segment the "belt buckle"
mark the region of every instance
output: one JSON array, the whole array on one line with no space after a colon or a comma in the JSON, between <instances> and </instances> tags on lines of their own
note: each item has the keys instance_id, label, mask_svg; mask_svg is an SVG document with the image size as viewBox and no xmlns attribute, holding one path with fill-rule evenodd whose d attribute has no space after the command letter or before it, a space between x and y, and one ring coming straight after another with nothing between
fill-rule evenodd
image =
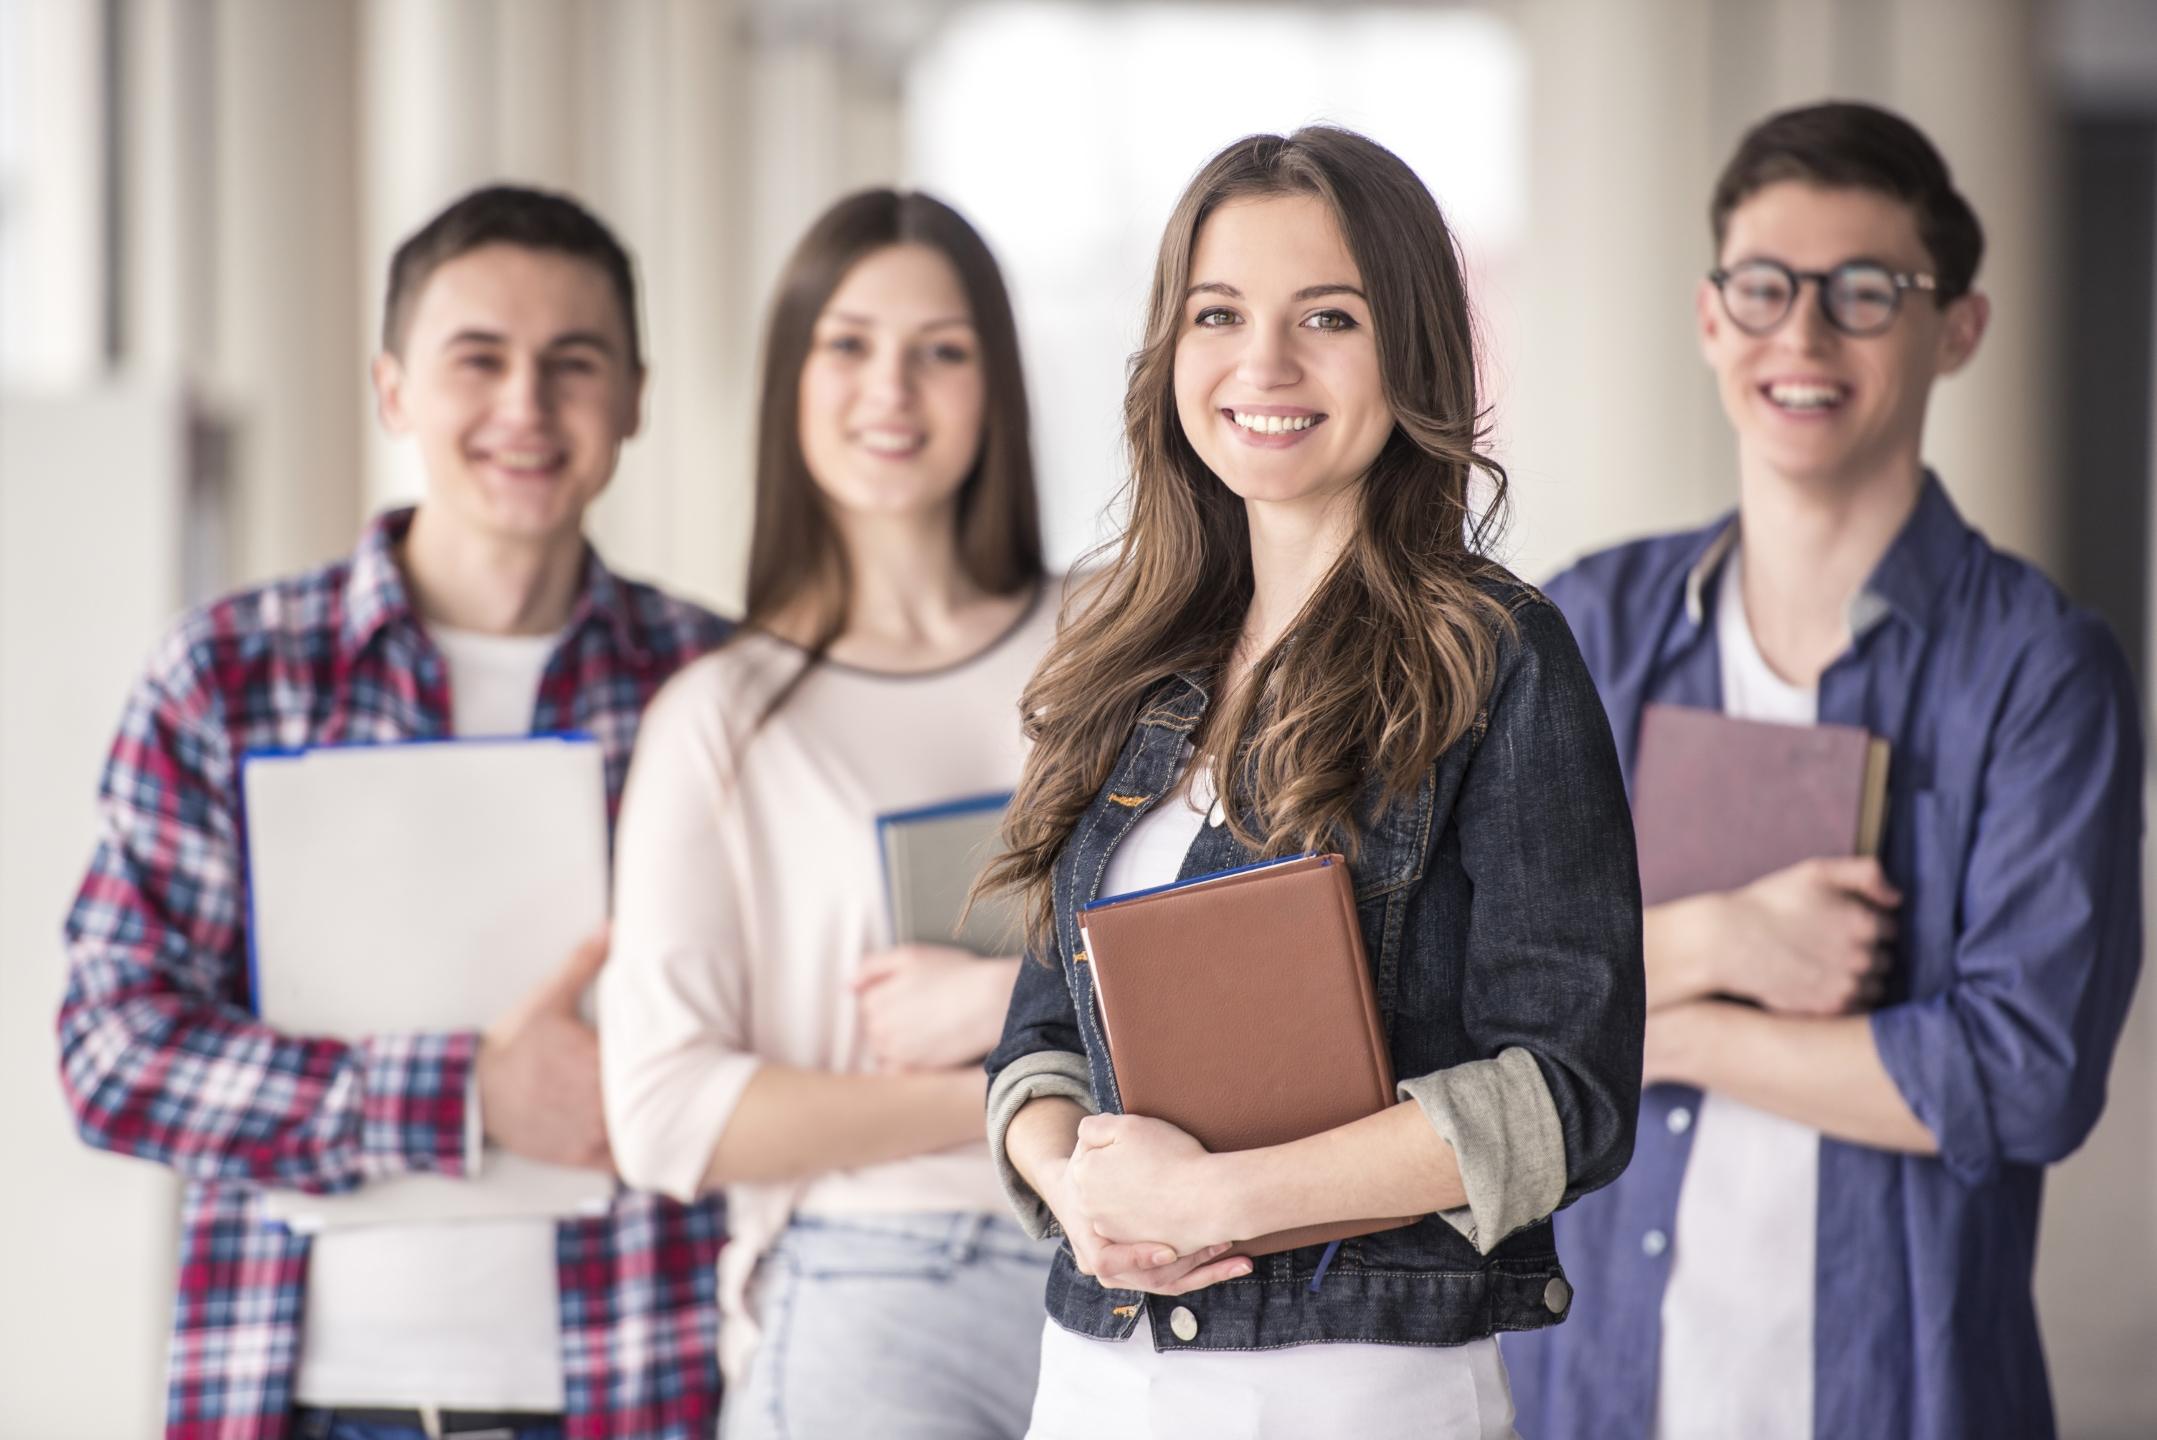
<instances>
[{"instance_id":1,"label":"belt buckle","mask_svg":"<svg viewBox=\"0 0 2157 1440\"><path fill-rule=\"evenodd\" d=\"M450 1422L456 1413L433 1406L421 1406L420 1413L423 1428L430 1440L446 1440L453 1435L458 1440L517 1440L514 1427L492 1426L482 1429L452 1429Z\"/></svg>"}]
</instances>

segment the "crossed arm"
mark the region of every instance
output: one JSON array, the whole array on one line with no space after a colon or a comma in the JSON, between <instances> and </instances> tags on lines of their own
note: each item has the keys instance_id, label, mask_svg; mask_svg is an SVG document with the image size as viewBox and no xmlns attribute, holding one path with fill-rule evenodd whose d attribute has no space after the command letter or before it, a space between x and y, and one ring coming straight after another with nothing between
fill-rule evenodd
<instances>
[{"instance_id":1,"label":"crossed arm","mask_svg":"<svg viewBox=\"0 0 2157 1440\"><path fill-rule=\"evenodd\" d=\"M2004 1164L2051 1164L2077 1147L2101 1113L2105 1079L2140 963L2143 750L2132 683L2116 645L2093 618L2071 615L2029 641L2004 679L1981 770L1963 789L1925 793L1899 812L1933 918L1906 999L1879 1005L1882 950L1911 919L1871 861L1812 862L1729 894L1658 908L1647 920L1650 1003L1646 1076L1718 1090L1855 1143L1938 1157L1958 1179L1978 1184ZM1705 996L1748 996L1763 1010Z\"/></svg>"},{"instance_id":2,"label":"crossed arm","mask_svg":"<svg viewBox=\"0 0 2157 1440\"><path fill-rule=\"evenodd\" d=\"M1649 1003L1643 1075L1647 1083L1674 1082L1721 1093L1854 1143L1917 1154L1936 1154L1939 1142L1907 1104L1881 1060L1869 1018L1862 1012L1877 996L1898 893L1888 884L1874 860L1808 861L1740 890L1652 907L1643 919ZM1738 1003L1723 996L1743 996L1763 1008Z\"/></svg>"}]
</instances>

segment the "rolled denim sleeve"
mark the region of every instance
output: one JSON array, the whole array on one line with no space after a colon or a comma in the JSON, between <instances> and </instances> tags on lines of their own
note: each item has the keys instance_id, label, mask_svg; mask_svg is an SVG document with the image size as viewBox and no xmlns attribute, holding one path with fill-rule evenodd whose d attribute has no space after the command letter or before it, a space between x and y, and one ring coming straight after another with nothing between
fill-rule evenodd
<instances>
[{"instance_id":1,"label":"rolled denim sleeve","mask_svg":"<svg viewBox=\"0 0 2157 1440\"><path fill-rule=\"evenodd\" d=\"M1028 1103L1041 1098L1069 1098L1090 1113L1099 1113L1090 1089L1086 1056L1067 1051L1038 1051L1018 1058L997 1074L989 1089L987 1103L987 1133L993 1164L1013 1214L1027 1234L1036 1239L1061 1237L1061 1224L1008 1158L1005 1141L1010 1123Z\"/></svg>"},{"instance_id":2,"label":"rolled denim sleeve","mask_svg":"<svg viewBox=\"0 0 2157 1440\"><path fill-rule=\"evenodd\" d=\"M1555 606L1532 594L1515 607L1516 633L1507 643L1482 737L1464 775L1454 811L1461 861L1473 885L1461 1003L1462 1021L1481 1055L1496 1061L1515 1048L1533 1058L1562 1136L1561 1205L1613 1181L1631 1157L1639 1100L1645 1005L1640 892L1630 811L1605 711L1564 619ZM1468 1127L1469 1152L1499 1139L1526 1143L1522 1166L1541 1143L1517 1080L1487 1086L1490 1121ZM1508 1224L1515 1214L1511 1183L1487 1180L1478 1238L1486 1224ZM1536 1185L1523 1186L1539 1205L1544 1197ZM1462 1154L1464 1180L1470 1180L1470 1154Z\"/></svg>"},{"instance_id":3,"label":"rolled denim sleeve","mask_svg":"<svg viewBox=\"0 0 2157 1440\"><path fill-rule=\"evenodd\" d=\"M988 1139L997 1174L1016 1218L1033 1238L1050 1238L1061 1233L1052 1213L1009 1161L1005 1143L1009 1126L1023 1107L1034 1099L1052 1097L1070 1098L1092 1113L1098 1111L1072 997L1061 966L1042 964L1030 954L1020 967L1001 1040L984 1062L990 1080L986 1120Z\"/></svg>"},{"instance_id":4,"label":"rolled denim sleeve","mask_svg":"<svg viewBox=\"0 0 2157 1440\"><path fill-rule=\"evenodd\" d=\"M2081 1144L2102 1111L2106 1078L2140 965L2143 747L2131 677L2116 644L2096 619L2077 613L2027 646L1994 725L1981 784L1975 796L1918 795L1909 812L1918 867L1908 906L1939 907L1939 928L1951 934L1952 962L1945 985L1873 1013L1872 1032L1881 1060L1906 1102L1937 1139L1941 1161L1964 1184L1982 1184L2003 1165L2057 1162ZM1948 863L1966 826L1970 840L1959 873L1927 873Z\"/></svg>"},{"instance_id":5,"label":"rolled denim sleeve","mask_svg":"<svg viewBox=\"0 0 2157 1440\"><path fill-rule=\"evenodd\" d=\"M1552 1213L1564 1197L1566 1165L1563 1131L1539 1066L1525 1049L1514 1047L1489 1060L1477 1060L1397 1084L1398 1098L1416 1101L1435 1130L1455 1151L1467 1203L1437 1214L1485 1255L1510 1234Z\"/></svg>"}]
</instances>

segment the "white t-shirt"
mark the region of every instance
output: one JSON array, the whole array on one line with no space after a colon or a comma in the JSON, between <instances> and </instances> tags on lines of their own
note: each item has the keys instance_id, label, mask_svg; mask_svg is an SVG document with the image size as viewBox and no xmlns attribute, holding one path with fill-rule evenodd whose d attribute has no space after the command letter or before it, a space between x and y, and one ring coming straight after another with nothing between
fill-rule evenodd
<instances>
[{"instance_id":1,"label":"white t-shirt","mask_svg":"<svg viewBox=\"0 0 2157 1440\"><path fill-rule=\"evenodd\" d=\"M1819 1132L1712 1091L1702 1097L1677 1209L1670 1275L1663 1299L1657 1440L1810 1440L1813 1434L1813 1356ZM1722 569L1715 624L1725 713L1735 718L1809 725L1817 721L1817 690L1790 684L1768 667L1754 640L1743 602L1739 551L1733 551Z\"/></svg>"},{"instance_id":2,"label":"white t-shirt","mask_svg":"<svg viewBox=\"0 0 2157 1440\"><path fill-rule=\"evenodd\" d=\"M564 1405L555 1224L544 1220L363 1227L322 1232L311 1243L296 1397L304 1404L560 1411ZM558 637L494 636L430 626L428 632L448 664L453 734L466 738L526 734L531 726L541 677ZM477 1105L474 1096L472 1152L478 1152Z\"/></svg>"}]
</instances>

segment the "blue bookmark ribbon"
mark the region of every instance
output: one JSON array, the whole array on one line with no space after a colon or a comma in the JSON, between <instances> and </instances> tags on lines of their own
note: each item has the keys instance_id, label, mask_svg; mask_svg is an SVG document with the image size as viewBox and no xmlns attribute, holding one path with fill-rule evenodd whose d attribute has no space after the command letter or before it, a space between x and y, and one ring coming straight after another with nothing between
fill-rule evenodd
<instances>
[{"instance_id":1,"label":"blue bookmark ribbon","mask_svg":"<svg viewBox=\"0 0 2157 1440\"><path fill-rule=\"evenodd\" d=\"M1308 1293L1318 1293L1323 1280L1340 1246L1340 1241L1336 1240L1327 1244L1308 1288Z\"/></svg>"}]
</instances>

